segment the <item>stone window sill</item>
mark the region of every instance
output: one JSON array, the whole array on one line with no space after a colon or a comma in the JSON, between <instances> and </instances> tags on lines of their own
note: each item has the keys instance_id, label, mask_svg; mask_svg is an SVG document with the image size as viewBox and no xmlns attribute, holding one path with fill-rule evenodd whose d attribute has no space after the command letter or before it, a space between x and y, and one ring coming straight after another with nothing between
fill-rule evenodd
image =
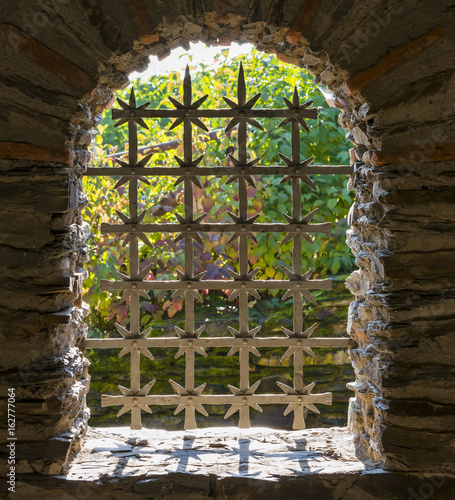
<instances>
[{"instance_id":1,"label":"stone window sill","mask_svg":"<svg viewBox=\"0 0 455 500\"><path fill-rule=\"evenodd\" d=\"M188 431L169 431L145 429L133 431L126 427L92 428L88 431L80 452L72 463L66 478L70 480L84 479L95 482L108 478L121 480L122 476L142 481L173 473L209 475L220 477L248 477L270 481L280 478L314 474L363 473L367 466L357 458L352 438L347 428L320 428L301 431L282 431L266 428L239 429L235 427L205 428Z\"/></svg>"},{"instance_id":2,"label":"stone window sill","mask_svg":"<svg viewBox=\"0 0 455 500\"><path fill-rule=\"evenodd\" d=\"M18 479L17 490L21 499L35 499L40 495L50 498L79 499L103 498L129 500L140 498L156 498L168 500L230 499L234 500L317 499L351 500L408 498L410 493L435 478L425 479L422 474L386 471L374 464L363 462L357 458L352 436L347 428L323 428L298 431L281 431L264 428L240 429L232 427L198 429L193 431L167 431L144 429L135 432L126 427L90 428L66 476L51 476L24 475ZM438 493L447 488L453 493L455 478L445 478Z\"/></svg>"}]
</instances>

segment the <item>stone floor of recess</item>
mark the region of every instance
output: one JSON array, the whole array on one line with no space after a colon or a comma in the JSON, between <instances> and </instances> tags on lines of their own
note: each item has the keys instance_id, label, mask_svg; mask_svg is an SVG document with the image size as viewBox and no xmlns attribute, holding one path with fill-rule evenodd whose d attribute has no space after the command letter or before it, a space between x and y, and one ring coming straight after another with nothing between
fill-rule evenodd
<instances>
[{"instance_id":1,"label":"stone floor of recess","mask_svg":"<svg viewBox=\"0 0 455 500\"><path fill-rule=\"evenodd\" d=\"M432 500L455 500L455 474L448 474L444 476L400 471L386 471L370 463L363 463L357 456L351 433L345 428L322 428L299 431L281 431L263 428L243 430L231 427L201 429L184 432L173 432L147 429L132 431L128 428L91 428L83 441L81 450L75 458L66 476L45 476L37 474L18 475L16 493L8 494L7 499L35 500L39 498L61 500L135 500L143 498L149 500L401 500L428 498L420 494L433 491Z\"/></svg>"},{"instance_id":2,"label":"stone floor of recess","mask_svg":"<svg viewBox=\"0 0 455 500\"><path fill-rule=\"evenodd\" d=\"M241 476L272 480L279 477L314 474L357 473L364 471L367 466L356 457L355 449L350 433L344 428L323 428L298 431L281 431L262 428L255 428L244 430L232 427L201 429L183 432L145 429L134 431L124 427L90 429L83 445L66 478L72 480L84 479L91 481L101 481L105 478L132 476L151 477L170 473L211 474L218 476Z\"/></svg>"}]
</instances>

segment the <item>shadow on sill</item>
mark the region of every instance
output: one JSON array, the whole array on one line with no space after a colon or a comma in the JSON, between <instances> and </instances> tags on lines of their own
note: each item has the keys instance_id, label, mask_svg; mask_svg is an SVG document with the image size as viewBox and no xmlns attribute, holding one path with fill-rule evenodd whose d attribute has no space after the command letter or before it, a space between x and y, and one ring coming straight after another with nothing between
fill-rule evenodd
<instances>
[{"instance_id":1,"label":"shadow on sill","mask_svg":"<svg viewBox=\"0 0 455 500\"><path fill-rule=\"evenodd\" d=\"M455 499L455 478L398 472L387 472L373 464L363 463L357 458L352 437L346 428L323 428L300 431L280 431L264 428L242 430L232 427L198 429L193 431L168 431L145 429L138 431L116 427L90 429L83 441L81 450L71 465L67 475L54 477L26 475L17 478L16 498L36 500L37 496L67 500L99 498L129 500L140 498L168 500L230 499L237 500L264 500L287 499L324 500L421 499L419 490L434 491L433 499Z\"/></svg>"}]
</instances>

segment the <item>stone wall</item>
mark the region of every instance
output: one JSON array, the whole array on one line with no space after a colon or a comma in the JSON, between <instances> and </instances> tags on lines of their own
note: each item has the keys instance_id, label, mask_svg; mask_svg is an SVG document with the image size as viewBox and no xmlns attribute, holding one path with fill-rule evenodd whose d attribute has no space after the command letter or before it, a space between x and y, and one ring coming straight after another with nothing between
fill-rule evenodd
<instances>
[{"instance_id":1,"label":"stone wall","mask_svg":"<svg viewBox=\"0 0 455 500\"><path fill-rule=\"evenodd\" d=\"M152 0L52 0L41 2L19 0L3 2L0 7L2 70L0 74L0 239L2 291L0 295L1 373L2 396L12 384L17 388L18 435L21 445L20 472L36 471L51 474L61 472L88 424L84 400L89 381L81 343L86 331L81 290L84 271L86 229L79 214L86 203L80 178L90 159L91 128L101 120L101 111L113 104L113 92L128 85L127 73L146 67L149 53L165 57L172 48L197 39L207 43L252 42L261 50L277 53L284 60L309 69L332 93L331 104L342 109L341 122L356 147L350 152L356 170L350 182L357 195L352 211L349 241L360 267L348 281L356 300L351 305L348 329L358 346L350 352L356 375L352 423L360 453L384 463L390 470L453 469L455 381L453 328L455 323L454 208L454 56L453 29L455 12L453 1L342 0L199 0L191 2Z\"/></svg>"}]
</instances>

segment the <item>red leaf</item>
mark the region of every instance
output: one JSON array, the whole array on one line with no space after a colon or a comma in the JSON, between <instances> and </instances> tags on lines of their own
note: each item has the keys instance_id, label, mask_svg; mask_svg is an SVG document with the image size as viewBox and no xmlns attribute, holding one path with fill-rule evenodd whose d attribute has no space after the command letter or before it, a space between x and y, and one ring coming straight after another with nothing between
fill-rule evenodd
<instances>
[{"instance_id":1,"label":"red leaf","mask_svg":"<svg viewBox=\"0 0 455 500\"><path fill-rule=\"evenodd\" d=\"M213 198L208 198L204 197L202 200L202 206L205 212L209 212L212 207L214 206L215 202Z\"/></svg>"},{"instance_id":2,"label":"red leaf","mask_svg":"<svg viewBox=\"0 0 455 500\"><path fill-rule=\"evenodd\" d=\"M250 255L248 259L251 265L253 265L260 259L257 256L251 255Z\"/></svg>"},{"instance_id":3,"label":"red leaf","mask_svg":"<svg viewBox=\"0 0 455 500\"><path fill-rule=\"evenodd\" d=\"M180 298L176 298L172 300L172 304L177 311L178 311L182 310L183 306L183 300Z\"/></svg>"}]
</instances>

